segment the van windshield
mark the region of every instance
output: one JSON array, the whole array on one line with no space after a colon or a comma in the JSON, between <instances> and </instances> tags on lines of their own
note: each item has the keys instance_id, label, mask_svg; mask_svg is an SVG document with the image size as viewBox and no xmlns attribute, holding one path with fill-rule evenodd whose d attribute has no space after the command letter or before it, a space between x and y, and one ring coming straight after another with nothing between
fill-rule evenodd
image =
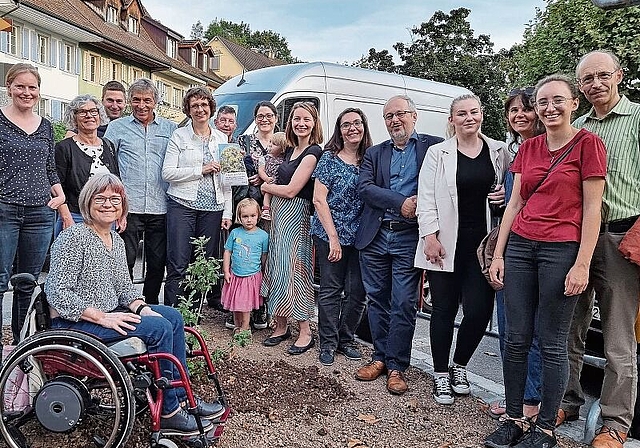
<instances>
[{"instance_id":1,"label":"van windshield","mask_svg":"<svg viewBox=\"0 0 640 448\"><path fill-rule=\"evenodd\" d=\"M256 104L261 101L271 101L276 92L254 92L244 93L224 94L216 95L214 91L214 97L216 101L216 107L219 108L224 105L233 107L236 111L237 115L237 128L233 135L236 138L244 133L253 120L253 112Z\"/></svg>"}]
</instances>

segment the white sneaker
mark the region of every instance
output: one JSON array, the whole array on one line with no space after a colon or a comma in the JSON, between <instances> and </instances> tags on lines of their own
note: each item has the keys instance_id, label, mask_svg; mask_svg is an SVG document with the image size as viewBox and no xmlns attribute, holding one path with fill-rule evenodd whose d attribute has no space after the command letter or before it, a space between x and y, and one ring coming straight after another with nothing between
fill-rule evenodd
<instances>
[{"instance_id":1,"label":"white sneaker","mask_svg":"<svg viewBox=\"0 0 640 448\"><path fill-rule=\"evenodd\" d=\"M467 372L465 367L460 366L456 365L452 365L449 369L449 375L451 387L456 394L466 395L470 394L470 387L469 383L467 379Z\"/></svg>"},{"instance_id":2,"label":"white sneaker","mask_svg":"<svg viewBox=\"0 0 640 448\"><path fill-rule=\"evenodd\" d=\"M450 405L454 403L454 399L449 377L447 376L435 376L434 379L434 385L433 396L436 402L440 404L446 405Z\"/></svg>"}]
</instances>

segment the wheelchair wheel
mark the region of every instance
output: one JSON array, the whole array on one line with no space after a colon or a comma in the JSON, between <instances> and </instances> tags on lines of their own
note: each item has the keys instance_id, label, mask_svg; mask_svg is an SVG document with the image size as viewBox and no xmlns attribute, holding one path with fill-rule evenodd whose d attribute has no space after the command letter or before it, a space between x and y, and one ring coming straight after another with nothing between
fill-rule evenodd
<instances>
[{"instance_id":1,"label":"wheelchair wheel","mask_svg":"<svg viewBox=\"0 0 640 448\"><path fill-rule=\"evenodd\" d=\"M47 330L30 337L18 345L5 360L0 370L0 432L10 448L115 447L124 446L133 428L135 416L135 405L132 385L128 372L117 357L101 342L85 334L67 330Z\"/></svg>"}]
</instances>

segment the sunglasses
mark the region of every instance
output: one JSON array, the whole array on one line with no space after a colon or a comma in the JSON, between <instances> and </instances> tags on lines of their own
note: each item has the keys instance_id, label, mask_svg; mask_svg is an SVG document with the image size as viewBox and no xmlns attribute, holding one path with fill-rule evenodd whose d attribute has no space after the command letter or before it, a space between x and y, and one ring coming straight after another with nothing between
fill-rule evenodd
<instances>
[{"instance_id":1,"label":"sunglasses","mask_svg":"<svg viewBox=\"0 0 640 448\"><path fill-rule=\"evenodd\" d=\"M532 96L535 90L535 88L531 86L527 86L529 87L516 88L510 91L508 95L510 97L514 97L523 94L528 97Z\"/></svg>"}]
</instances>

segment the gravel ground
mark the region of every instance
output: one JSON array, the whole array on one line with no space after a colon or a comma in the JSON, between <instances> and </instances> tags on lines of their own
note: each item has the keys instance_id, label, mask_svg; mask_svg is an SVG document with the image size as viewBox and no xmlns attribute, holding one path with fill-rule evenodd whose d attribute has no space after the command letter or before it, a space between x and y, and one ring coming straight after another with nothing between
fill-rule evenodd
<instances>
[{"instance_id":1,"label":"gravel ground","mask_svg":"<svg viewBox=\"0 0 640 448\"><path fill-rule=\"evenodd\" d=\"M429 375L413 367L406 372L409 390L404 396L393 396L386 391L384 377L370 383L358 382L353 376L356 368L364 362L349 361L339 354L333 366L325 367L318 363L318 346L299 357L286 354L287 343L271 348L262 346L261 341L269 335L270 330L253 332L253 341L245 347L235 347L227 358L218 363L217 368L221 383L232 409L231 416L217 445L222 448L240 447L343 448L422 447L431 448L482 447L483 437L495 428L496 423L483 410L484 403L470 396L458 397L452 406L437 405L431 395L432 381ZM224 328L224 316L220 313L206 308L202 326L211 351L229 346L231 331ZM149 439L149 415L138 419L126 448L147 448ZM194 379L196 392L205 398L215 398L215 391L211 384ZM560 439L559 447L576 448L586 446L567 439ZM365 359L370 356L370 349L364 347Z\"/></svg>"}]
</instances>

